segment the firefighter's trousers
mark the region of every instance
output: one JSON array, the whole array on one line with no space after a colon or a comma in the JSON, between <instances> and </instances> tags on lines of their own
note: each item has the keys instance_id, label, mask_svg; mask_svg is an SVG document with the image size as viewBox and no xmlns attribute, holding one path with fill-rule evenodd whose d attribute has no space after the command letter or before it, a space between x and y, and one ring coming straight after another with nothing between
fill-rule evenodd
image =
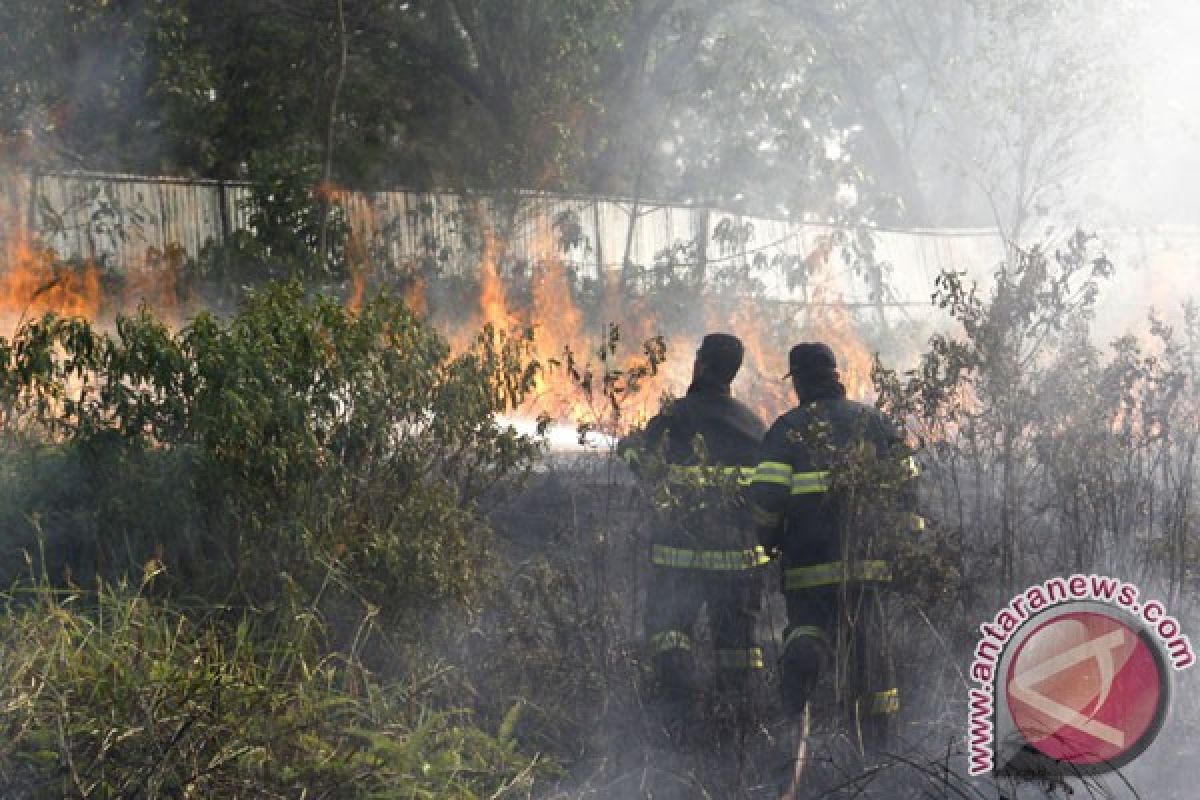
<instances>
[{"instance_id":1,"label":"firefighter's trousers","mask_svg":"<svg viewBox=\"0 0 1200 800\"><path fill-rule=\"evenodd\" d=\"M800 715L824 672L832 670L836 704L847 727L864 751L877 753L886 749L893 734L900 701L890 654L889 635L880 584L872 581L848 580L808 581L792 581L789 589L788 577L798 575L816 576L817 572L803 573L802 568L784 571L788 620L781 662L781 687L785 709L792 715Z\"/></svg>"},{"instance_id":2,"label":"firefighter's trousers","mask_svg":"<svg viewBox=\"0 0 1200 800\"><path fill-rule=\"evenodd\" d=\"M706 608L712 636L714 672L718 691L734 691L746 688L750 677L763 668L763 652L755 643L755 620L761 602L763 568L748 557L746 562L710 563L704 565L674 566L668 559L655 557L647 593L645 627L649 648L653 658L657 687L665 695L694 692L699 689L697 674L695 628L702 610ZM668 551L683 553L739 553L743 551L688 551L656 546L656 556Z\"/></svg>"}]
</instances>

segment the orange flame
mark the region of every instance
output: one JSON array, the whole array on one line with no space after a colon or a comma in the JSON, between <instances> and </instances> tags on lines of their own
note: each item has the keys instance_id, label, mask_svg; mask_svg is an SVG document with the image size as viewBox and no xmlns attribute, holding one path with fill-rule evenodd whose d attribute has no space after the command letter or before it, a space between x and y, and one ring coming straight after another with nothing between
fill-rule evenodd
<instances>
[{"instance_id":1,"label":"orange flame","mask_svg":"<svg viewBox=\"0 0 1200 800\"><path fill-rule=\"evenodd\" d=\"M145 304L169 325L181 328L186 309L194 303L196 299L186 295L182 283L182 271L187 258L186 252L178 245L172 244L163 249L150 247L138 263L126 265L122 272L124 283L118 310L128 311Z\"/></svg>"},{"instance_id":2,"label":"orange flame","mask_svg":"<svg viewBox=\"0 0 1200 800\"><path fill-rule=\"evenodd\" d=\"M873 398L874 392L871 376L873 361L872 353L863 341L853 319L841 298L827 298L819 291L814 294L817 304L801 329L802 339L813 341L821 341L829 345L836 355L842 382L851 398L865 401Z\"/></svg>"},{"instance_id":3,"label":"orange flame","mask_svg":"<svg viewBox=\"0 0 1200 800\"><path fill-rule=\"evenodd\" d=\"M365 278L361 269L355 268L351 268L351 292L345 303L346 309L352 314L357 314L362 308L366 291Z\"/></svg>"},{"instance_id":4,"label":"orange flame","mask_svg":"<svg viewBox=\"0 0 1200 800\"><path fill-rule=\"evenodd\" d=\"M489 324L501 330L506 330L512 325L513 320L508 309L506 290L499 273L499 260L503 254L502 244L491 229L484 231L484 245L480 267L480 287L479 320L480 324Z\"/></svg>"},{"instance_id":5,"label":"orange flame","mask_svg":"<svg viewBox=\"0 0 1200 800\"><path fill-rule=\"evenodd\" d=\"M424 277L420 275L416 275L408 282L403 291L402 296L411 311L419 316L425 316L429 313L426 294L426 283Z\"/></svg>"},{"instance_id":6,"label":"orange flame","mask_svg":"<svg viewBox=\"0 0 1200 800\"><path fill-rule=\"evenodd\" d=\"M151 247L136 262L120 265L111 295L106 297L100 267L93 261L63 261L53 249L42 245L33 237L23 218L20 199L28 194L27 178L11 165L0 162L0 322L8 329L25 320L50 312L62 316L82 317L93 321L146 304L170 324L180 324L183 313L181 303L193 301L182 292L181 271L188 255L180 245L169 245L162 249Z\"/></svg>"},{"instance_id":7,"label":"orange flame","mask_svg":"<svg viewBox=\"0 0 1200 800\"><path fill-rule=\"evenodd\" d=\"M346 199L350 196L351 192L345 188L331 181L320 181L313 188L312 193L314 198L331 203L344 203Z\"/></svg>"},{"instance_id":8,"label":"orange flame","mask_svg":"<svg viewBox=\"0 0 1200 800\"><path fill-rule=\"evenodd\" d=\"M99 272L90 261L77 268L59 263L53 251L32 246L20 232L4 258L5 267L0 274L0 315L11 323L49 312L67 316L96 317L100 309L101 295Z\"/></svg>"},{"instance_id":9,"label":"orange flame","mask_svg":"<svg viewBox=\"0 0 1200 800\"><path fill-rule=\"evenodd\" d=\"M485 225L479 262L477 305L464 314L442 309L433 318L457 352L466 349L483 324L501 330L534 329L533 355L544 365L563 360L568 347L582 372L592 369L591 397L565 369L544 369L524 414L545 413L565 424L611 420L618 409L623 425L657 414L663 393L681 395L690 383L694 352L703 333L722 330L739 336L747 347L744 365L733 391L769 422L795 404L790 383L784 380L788 347L805 338L826 341L836 352L849 393L860 400L869 397L872 359L851 313L836 297L814 293L808 306L706 298L681 325L687 330L664 330L661 315L645 297L622 292L619 271L606 271L599 275L603 320L590 323L576 300L574 277L558 252L551 224L544 218L536 221L528 271L512 268L507 241L494 229ZM100 272L93 263L73 268L61 266L52 251L37 247L24 236L19 214L2 207L4 196L0 193L0 313L11 320L48 311L94 318L143 302L178 319L182 315L180 281L182 250L150 251L140 265L121 265L124 288L117 297L102 298ZM371 203L339 187L323 184L313 190L317 196L368 212L355 217L346 256L351 265L347 309L360 310L377 266L371 263L380 232ZM643 360L641 342L663 334L669 357L656 374L643 380L636 394L621 390L630 370ZM411 309L425 317L431 314L424 277L410 264L400 290ZM827 270L832 245L823 239L806 261L814 275ZM620 351L600 358L608 323L620 330ZM604 369L623 373L611 398L602 394Z\"/></svg>"},{"instance_id":10,"label":"orange flame","mask_svg":"<svg viewBox=\"0 0 1200 800\"><path fill-rule=\"evenodd\" d=\"M8 324L50 311L66 315L95 316L100 306L100 278L94 264L89 262L76 267L60 264L51 250L36 246L29 238L22 222L20 200L25 181L0 162L0 317Z\"/></svg>"}]
</instances>

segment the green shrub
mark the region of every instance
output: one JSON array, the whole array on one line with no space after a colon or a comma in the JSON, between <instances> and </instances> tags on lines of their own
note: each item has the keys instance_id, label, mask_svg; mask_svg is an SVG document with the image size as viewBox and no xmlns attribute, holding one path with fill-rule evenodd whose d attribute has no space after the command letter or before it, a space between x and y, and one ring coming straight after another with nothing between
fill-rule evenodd
<instances>
[{"instance_id":1,"label":"green shrub","mask_svg":"<svg viewBox=\"0 0 1200 800\"><path fill-rule=\"evenodd\" d=\"M434 798L507 797L521 794L551 766L517 752L511 733L520 709L515 706L496 736L477 728L466 710L434 710L419 689L376 681L352 656L323 656L317 642L325 637L311 612L268 619L247 613L230 626L174 608L128 589L102 589L99 593L59 592L43 586L4 597L7 608L0 621L0 793L7 798L223 797ZM156 567L149 565L145 581L153 580Z\"/></svg>"},{"instance_id":2,"label":"green shrub","mask_svg":"<svg viewBox=\"0 0 1200 800\"><path fill-rule=\"evenodd\" d=\"M381 295L353 313L329 298L308 298L293 284L272 285L250 294L238 314L226 322L204 312L175 334L146 311L118 319L113 333L102 333L86 321L48 316L24 324L11 340L0 339L0 428L6 435L10 461L31 466L7 471L0 485L7 512L0 515L0 535L10 550L33 547L35 516L52 548L48 562L86 586L94 574L116 579L155 557L167 565L175 593L197 594L219 602L272 603L285 585L328 597L339 593L381 608L391 621L419 621L421 612L448 600L464 602L475 592L486 553L486 528L473 506L482 492L524 471L537 451L537 442L497 423L495 415L521 402L538 369L528 358L528 340L484 331L469 350L452 358L444 341L398 300Z\"/></svg>"}]
</instances>

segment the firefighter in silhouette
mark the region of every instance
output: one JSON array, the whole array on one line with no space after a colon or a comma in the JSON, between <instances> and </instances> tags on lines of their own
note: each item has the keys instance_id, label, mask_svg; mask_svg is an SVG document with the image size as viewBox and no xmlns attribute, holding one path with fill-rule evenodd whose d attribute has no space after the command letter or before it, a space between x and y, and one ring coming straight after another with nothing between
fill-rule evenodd
<instances>
[{"instance_id":1,"label":"firefighter in silhouette","mask_svg":"<svg viewBox=\"0 0 1200 800\"><path fill-rule=\"evenodd\" d=\"M763 667L763 653L754 640L755 619L761 597L763 565L768 561L765 550L754 541L753 525L740 494L753 469L765 426L752 410L732 396L731 384L741 365L744 351L740 339L725 333L705 335L695 357L692 381L685 396L670 403L641 431L621 441L617 450L629 463L655 504L655 527L650 550L651 574L646 600L645 633L653 661L657 698L674 724L686 724L700 693L693 628L705 606L713 641L713 662L718 692L723 696L750 687L749 677Z\"/></svg>"},{"instance_id":2,"label":"firefighter in silhouette","mask_svg":"<svg viewBox=\"0 0 1200 800\"><path fill-rule=\"evenodd\" d=\"M861 753L878 753L886 746L900 701L890 658L882 590L891 579L888 542L925 525L915 514L916 465L894 427L874 408L847 399L833 351L824 343L801 343L789 352L789 370L799 405L777 419L765 436L748 494L759 540L769 553L782 557L782 583L788 618L780 664L780 680L785 710L795 719L801 718L823 672L833 668L835 699Z\"/></svg>"}]
</instances>

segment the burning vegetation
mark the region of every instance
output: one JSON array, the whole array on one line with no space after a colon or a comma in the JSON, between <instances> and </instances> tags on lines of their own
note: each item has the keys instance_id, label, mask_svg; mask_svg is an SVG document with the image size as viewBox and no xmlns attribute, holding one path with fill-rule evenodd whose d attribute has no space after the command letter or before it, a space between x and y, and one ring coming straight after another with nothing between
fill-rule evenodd
<instances>
[{"instance_id":1,"label":"burning vegetation","mask_svg":"<svg viewBox=\"0 0 1200 800\"><path fill-rule=\"evenodd\" d=\"M872 397L870 336L880 340L886 332L848 310L830 279L839 268L833 234L820 237L798 267L815 287L803 301L795 290L768 298L761 281L780 279L763 265L727 256L708 266L693 253L666 254L636 283L610 267L587 277L566 257L561 225L535 201L514 220L495 219L476 208L476 219L464 219L468 272L460 276L442 276L435 265L394 264L371 245L394 220L378 218L369 199L341 188L314 194L344 215L347 209L366 209L342 231L345 280L340 292L349 311L361 309L368 291L386 287L440 331L456 353L466 350L483 328L530 340L531 355L541 367L533 392L516 414L530 422L544 415L559 425L616 429L656 413L664 394L680 392L690 381L691 351L707 330L734 329L747 345L747 362L739 390L760 415L772 418L791 404L783 355L792 340L822 339L839 348L843 377L853 397ZM175 327L205 305L201 281L212 280L213 264L189 258L180 248L150 248L133 263L98 265L91 257L64 261L49 247L33 244L33 234L15 212L8 216L0 313L10 327L48 312L106 324L144 304ZM722 244L723 229L719 226L713 241Z\"/></svg>"},{"instance_id":2,"label":"burning vegetation","mask_svg":"<svg viewBox=\"0 0 1200 800\"><path fill-rule=\"evenodd\" d=\"M10 563L40 581L36 603L7 618L10 634L73 647L87 637L76 663L48 665L40 648L7 662L5 680L25 709L23 726L66 725L70 752L93 760L79 780L114 791L146 779L143 758L178 720L191 719L177 755L155 762L162 786L333 786L346 779L343 765L269 774L250 754L311 761L307 747L333 748L363 760L358 779L383 785L444 786L465 780L460 769L418 778L388 758L412 759L410 725L431 725L432 747L479 765L462 790L580 797L602 782L635 797L631 782L668 788L683 782L753 796L781 783L789 762L768 676L737 745L696 743L702 760L672 750L642 710L645 654L637 644L645 594L643 557L653 534L652 517L605 445L572 466L542 461L538 441L499 422L525 418L625 434L688 383L695 334L723 322L748 345L739 391L768 419L788 406L779 358L789 340L824 339L843 357L852 394L876 399L909 434L926 474L922 503L931 527L894 551L902 658L926 664L926 680L908 688L904 724L915 728L950 713L937 735L952 742L958 656L969 651L970 625L947 627L945 619L979 616L1011 585L1034 579L1047 559L1067 570L1121 572L1182 606L1192 587L1198 332L1191 309L1179 330L1153 318L1145 335L1122 338L1107 352L1092 344L1090 326L1099 293L1114 269L1088 237L1077 234L1056 251L1021 251L983 288L947 272L934 299L958 327L932 338L907 372L866 360L871 326L834 303L796 310L744 284L710 286L678 281L638 292L609 275L589 293L545 233L534 261L515 260L493 228L484 227L476 277L403 274L387 294L379 265L356 264L340 300L310 295L297 283L251 290L235 310L118 314L90 264L67 264L17 238L7 306L14 332L0 342L6 459L4 528ZM97 670L146 625L156 633L138 646L150 673L126 673L112 690L136 704L155 697L181 710L125 734L129 749L114 749L87 732L91 705L79 701L65 718L47 688L78 698L77 670ZM873 781L880 792L897 792L933 754L915 740ZM33 740L21 734L7 752L11 787L43 779ZM830 780L860 780L834 729L817 728L812 747L829 754ZM420 689L393 682L434 651L456 667ZM267 728L238 730L233 712L213 712L217 683ZM966 778L917 771L927 791L974 792ZM279 661L255 648L281 635L302 643ZM248 637L230 660L209 650L228 630ZM318 740L293 742L270 726L316 726ZM399 734L379 739L350 732L365 719ZM303 708L292 722L260 711L277 701ZM477 698L460 722L443 709L465 694ZM198 600L224 609L200 622L184 609ZM179 656L212 664L207 679L184 671ZM69 275L56 294L26 276ZM781 610L765 618L764 641L776 643ZM402 708L414 701L434 715L418 724ZM715 706L698 731L729 724ZM325 702L345 708L345 717L319 715ZM53 587L62 586L80 609L64 605ZM485 627L464 629L461 622L480 613ZM830 253L816 253L813 269L827 268ZM94 702L125 708L117 694ZM367 698L398 693L381 708Z\"/></svg>"},{"instance_id":3,"label":"burning vegetation","mask_svg":"<svg viewBox=\"0 0 1200 800\"><path fill-rule=\"evenodd\" d=\"M1111 574L1162 599L1191 631L1200 554L1200 312L1176 293L1197 258L1188 243L1142 261L1072 227L1111 118L1134 102L1122 86L1133 7L1084 3L789 3L583 2L173 1L149 4L15 2L0 7L0 577L0 796L12 797L760 798L818 796L977 798L1137 791L1159 798L1190 798L1199 710L1190 673L1181 673L1159 741L1119 774L1032 785L967 775L966 696L975 629L1020 588L1059 574ZM879 544L890 573L881 613L902 675L896 741L868 762L835 707L845 675L822 678L803 750L779 701L785 612L778 565L770 566L756 625L764 669L738 704L717 692L717 658L702 655L686 725L658 716L645 623L660 501L690 495L634 477L616 444L688 389L700 338L718 330L738 335L746 352L733 392L768 424L796 404L786 353L801 340L828 343L849 396L880 408L914 453L923 526ZM1132 291L1137 274L1170 265L1174 278ZM811 768L799 793L787 791L800 753ZM922 243L883 253L888 235Z\"/></svg>"}]
</instances>

